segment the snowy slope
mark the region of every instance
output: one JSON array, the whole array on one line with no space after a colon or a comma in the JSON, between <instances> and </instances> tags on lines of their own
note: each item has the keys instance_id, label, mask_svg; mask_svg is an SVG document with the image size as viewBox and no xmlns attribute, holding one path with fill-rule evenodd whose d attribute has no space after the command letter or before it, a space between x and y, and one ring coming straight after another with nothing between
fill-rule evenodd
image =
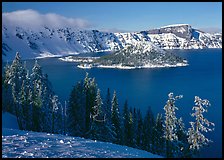
<instances>
[{"instance_id":1,"label":"snowy slope","mask_svg":"<svg viewBox=\"0 0 224 160\"><path fill-rule=\"evenodd\" d=\"M58 158L56 157L65 158L124 158L161 158L160 156L152 154L148 152L124 146L114 144L105 142L100 142L92 140L77 137L73 137L60 135L34 132L30 132L13 129L9 129L3 128L2 137L2 157L5 158L38 158Z\"/></svg>"},{"instance_id":2,"label":"snowy slope","mask_svg":"<svg viewBox=\"0 0 224 160\"><path fill-rule=\"evenodd\" d=\"M152 154L148 152L124 146L114 144L110 143L91 140L78 137L73 137L55 134L51 134L47 133L26 131L18 130L18 126L17 121L15 116L9 113L5 112L6 113L2 113L2 157L5 158L35 158L33 157L40 158L48 158L46 157L53 158L61 157L72 158L105 158L109 157L114 158L125 158L123 157L133 158L137 157L141 158L152 158L150 157L160 158L160 156Z\"/></svg>"},{"instance_id":3,"label":"snowy slope","mask_svg":"<svg viewBox=\"0 0 224 160\"><path fill-rule=\"evenodd\" d=\"M103 32L96 30L79 30L75 28L54 28L44 27L37 30L31 30L25 29L21 27L8 27L4 25L2 27L2 54L8 57L3 56L3 60L11 60L15 57L15 52L18 51L21 53L22 58L26 59L31 58L37 57L56 56L74 54L86 52L112 51L116 51L121 49L130 44L135 44L140 41L143 42L151 42L156 45L162 49L190 49L213 48L222 48L222 34L211 34L203 32L193 28L187 24L182 24L178 25L171 25L152 30L128 33L115 33Z\"/></svg>"}]
</instances>

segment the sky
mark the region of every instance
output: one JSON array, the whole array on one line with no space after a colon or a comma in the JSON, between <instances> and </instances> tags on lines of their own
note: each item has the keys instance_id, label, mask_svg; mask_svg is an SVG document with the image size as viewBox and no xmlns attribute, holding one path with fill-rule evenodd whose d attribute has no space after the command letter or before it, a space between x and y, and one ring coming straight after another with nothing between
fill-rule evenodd
<instances>
[{"instance_id":1,"label":"sky","mask_svg":"<svg viewBox=\"0 0 224 160\"><path fill-rule=\"evenodd\" d=\"M222 29L222 2L2 2L2 8L3 26L5 22L10 24L17 23L25 24L27 26L32 25L45 24L43 23L58 25L65 25L88 29L95 29L109 31L139 31L162 27L163 26L173 24L189 24L194 28L205 28Z\"/></svg>"}]
</instances>

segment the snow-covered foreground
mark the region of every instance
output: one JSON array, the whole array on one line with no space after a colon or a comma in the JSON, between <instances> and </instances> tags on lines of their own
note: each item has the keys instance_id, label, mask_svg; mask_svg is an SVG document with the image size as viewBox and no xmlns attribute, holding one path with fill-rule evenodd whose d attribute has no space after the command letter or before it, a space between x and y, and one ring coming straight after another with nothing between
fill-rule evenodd
<instances>
[{"instance_id":1,"label":"snow-covered foreground","mask_svg":"<svg viewBox=\"0 0 224 160\"><path fill-rule=\"evenodd\" d=\"M160 156L152 154L148 152L128 147L105 142L96 141L79 137L74 137L56 134L52 134L39 132L33 132L18 130L18 126L17 122L16 117L9 113L5 112L6 113L2 113L2 158L48 158L46 157L53 158L61 157L68 158L136 158L161 158Z\"/></svg>"},{"instance_id":2,"label":"snow-covered foreground","mask_svg":"<svg viewBox=\"0 0 224 160\"><path fill-rule=\"evenodd\" d=\"M117 145L105 142L101 142L82 138L78 137L74 137L55 134L51 134L39 132L31 132L14 129L3 128L2 137L2 158L34 158L48 158L46 157L53 158L59 157L74 158L84 157L89 158L105 158L109 157L114 158L132 158L136 157L145 158L160 158L160 156L151 154L151 153L141 150L119 145Z\"/></svg>"}]
</instances>

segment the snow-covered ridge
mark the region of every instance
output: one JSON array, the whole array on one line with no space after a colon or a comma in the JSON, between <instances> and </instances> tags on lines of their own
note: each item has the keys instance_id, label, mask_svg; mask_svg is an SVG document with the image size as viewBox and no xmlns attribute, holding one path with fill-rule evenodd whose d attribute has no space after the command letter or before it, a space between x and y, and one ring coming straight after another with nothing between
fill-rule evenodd
<instances>
[{"instance_id":1,"label":"snow-covered ridge","mask_svg":"<svg viewBox=\"0 0 224 160\"><path fill-rule=\"evenodd\" d=\"M192 49L215 48L222 48L222 34L211 34L203 32L193 28L187 24L175 25L171 25L152 30L128 33L115 33L103 32L96 30L79 30L75 28L54 28L44 27L39 29L39 31L25 29L20 27L8 27L3 24L2 29L2 54L7 56L3 56L3 60L12 60L14 57L17 51L21 53L21 57L25 59L40 57L49 57L69 55L87 52L113 51L117 51L121 49L130 44L134 45L139 42L151 42L161 49Z\"/></svg>"},{"instance_id":2,"label":"snow-covered ridge","mask_svg":"<svg viewBox=\"0 0 224 160\"><path fill-rule=\"evenodd\" d=\"M172 25L168 25L160 27L161 28L173 27L177 27L189 25L190 24L170 24Z\"/></svg>"}]
</instances>

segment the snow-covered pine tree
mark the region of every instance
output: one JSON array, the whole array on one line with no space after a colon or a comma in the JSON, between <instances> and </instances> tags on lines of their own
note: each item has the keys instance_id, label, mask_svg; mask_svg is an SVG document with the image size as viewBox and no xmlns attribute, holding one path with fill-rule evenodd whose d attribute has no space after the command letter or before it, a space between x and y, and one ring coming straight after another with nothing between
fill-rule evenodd
<instances>
[{"instance_id":1,"label":"snow-covered pine tree","mask_svg":"<svg viewBox=\"0 0 224 160\"><path fill-rule=\"evenodd\" d=\"M89 136L88 137L92 138L90 139L105 141L104 135L105 123L104 124L105 120L105 115L102 110L102 104L103 104L100 93L100 89L97 89L97 93L95 101L95 105L94 105L91 115L90 115L92 123L91 122L91 127L89 132Z\"/></svg>"},{"instance_id":2,"label":"snow-covered pine tree","mask_svg":"<svg viewBox=\"0 0 224 160\"><path fill-rule=\"evenodd\" d=\"M87 136L90 129L91 124L92 122L90 116L93 110L93 108L95 104L95 99L97 91L97 85L95 81L95 78L90 78L88 77L88 73L86 73L86 76L84 80L84 88L86 100L85 102L86 108L85 123L85 127L86 131L85 132Z\"/></svg>"},{"instance_id":3,"label":"snow-covered pine tree","mask_svg":"<svg viewBox=\"0 0 224 160\"><path fill-rule=\"evenodd\" d=\"M118 102L116 94L116 91L114 91L112 101L111 105L112 103L111 112L112 110L111 117L112 125L114 128L114 132L116 136L114 137L116 138L114 142L114 143L119 144L121 143L121 135L122 137L121 132L120 117Z\"/></svg>"},{"instance_id":4,"label":"snow-covered pine tree","mask_svg":"<svg viewBox=\"0 0 224 160\"><path fill-rule=\"evenodd\" d=\"M19 102L22 107L22 116L23 116L22 120L23 120L22 124L22 128L26 130L31 130L32 128L32 110L32 105L31 107L32 99L32 90L30 80L29 73L30 72L26 69L26 62L24 62L24 66L25 70L27 70L26 73L27 73L25 78L22 82L21 90L19 94L20 94L20 102Z\"/></svg>"},{"instance_id":5,"label":"snow-covered pine tree","mask_svg":"<svg viewBox=\"0 0 224 160\"><path fill-rule=\"evenodd\" d=\"M41 110L44 120L42 124L43 125L42 130L46 132L57 133L62 133L62 109L63 111L62 105L59 100L58 96L53 92L52 85L48 79L48 75L46 74L44 74L42 80L42 89L43 89L41 97L42 99L42 105Z\"/></svg>"},{"instance_id":6,"label":"snow-covered pine tree","mask_svg":"<svg viewBox=\"0 0 224 160\"><path fill-rule=\"evenodd\" d=\"M209 101L206 99L202 100L200 97L196 96L194 102L195 102L195 106L191 109L195 111L195 112L190 115L193 117L195 117L195 122L190 122L191 128L188 129L188 141L190 145L190 149L194 150L198 150L205 145L206 145L210 142L212 142L212 141L205 137L205 135L201 132L206 132L214 130L214 128L209 128L210 124L211 126L215 126L215 124L211 122L210 122L204 117L203 113L208 111L207 110L206 108L211 105Z\"/></svg>"},{"instance_id":7,"label":"snow-covered pine tree","mask_svg":"<svg viewBox=\"0 0 224 160\"><path fill-rule=\"evenodd\" d=\"M10 74L10 70L11 66L8 63L8 61L6 65L4 68L2 78L2 97L5 97L2 100L2 110L5 111L9 112L15 115L15 111L13 99L12 94L12 88L9 82L11 73Z\"/></svg>"},{"instance_id":8,"label":"snow-covered pine tree","mask_svg":"<svg viewBox=\"0 0 224 160\"><path fill-rule=\"evenodd\" d=\"M44 116L41 109L42 105L42 98L43 86L42 82L43 80L42 70L40 66L37 62L37 60L36 60L34 65L32 69L31 77L32 91L33 89L32 100L32 111L33 125L32 123L33 129L31 130L36 131L42 131L43 127L44 120Z\"/></svg>"},{"instance_id":9,"label":"snow-covered pine tree","mask_svg":"<svg viewBox=\"0 0 224 160\"><path fill-rule=\"evenodd\" d=\"M104 121L104 118L101 116L105 116L103 115L102 114L102 104L103 104L100 93L100 89L97 89L97 93L95 101L95 106L94 104L93 110L91 114L91 119L92 117L93 121L101 121L102 119L103 118Z\"/></svg>"},{"instance_id":10,"label":"snow-covered pine tree","mask_svg":"<svg viewBox=\"0 0 224 160\"><path fill-rule=\"evenodd\" d=\"M54 95L52 98L52 106L53 104L52 113L52 131L50 132L55 133L57 133L62 134L63 132L63 128L62 113L62 106L59 100L57 95Z\"/></svg>"},{"instance_id":11,"label":"snow-covered pine tree","mask_svg":"<svg viewBox=\"0 0 224 160\"><path fill-rule=\"evenodd\" d=\"M8 84L10 84L12 88L12 95L15 106L15 112L17 117L18 123L20 129L24 129L21 127L23 127L22 125L23 113L22 115L23 110L22 106L20 104L21 95L20 93L23 80L27 79L26 78L26 71L22 63L21 58L19 54L19 52L17 52L15 58L12 63L11 67L10 68Z\"/></svg>"},{"instance_id":12,"label":"snow-covered pine tree","mask_svg":"<svg viewBox=\"0 0 224 160\"><path fill-rule=\"evenodd\" d=\"M113 129L114 131L114 127L112 126L111 115L111 101L110 90L108 87L107 92L105 99L103 103L103 111L105 114L105 123L104 121L105 125L104 131L105 135L104 133L104 138L105 140L103 141L114 142L115 140L115 135Z\"/></svg>"},{"instance_id":13,"label":"snow-covered pine tree","mask_svg":"<svg viewBox=\"0 0 224 160\"><path fill-rule=\"evenodd\" d=\"M179 110L178 109L175 105L176 100L177 100L183 97L182 95L176 96L174 97L173 93L169 93L168 95L168 99L165 106L164 105L165 115L165 126L164 124L165 129L164 136L166 139L166 156L169 157L173 157L173 142L171 141L178 140L178 138L176 132L176 128L177 120L175 110Z\"/></svg>"}]
</instances>

